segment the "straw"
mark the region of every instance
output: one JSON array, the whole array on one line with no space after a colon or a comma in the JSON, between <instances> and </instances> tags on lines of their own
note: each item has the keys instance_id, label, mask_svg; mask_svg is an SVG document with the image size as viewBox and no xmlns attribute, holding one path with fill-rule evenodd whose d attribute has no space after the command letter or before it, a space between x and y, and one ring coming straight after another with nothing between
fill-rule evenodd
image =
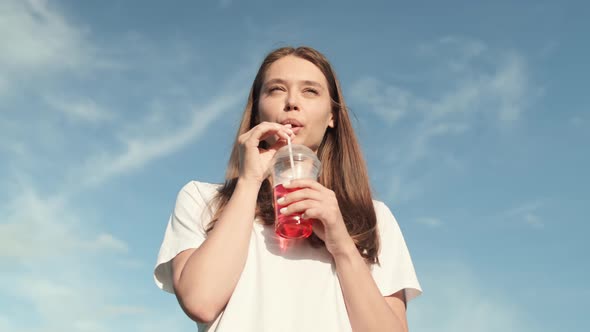
<instances>
[{"instance_id":1,"label":"straw","mask_svg":"<svg viewBox=\"0 0 590 332\"><path fill-rule=\"evenodd\" d=\"M287 137L288 148L290 161L291 168L292 174L292 179L294 179L296 178L294 162L292 147L290 137Z\"/></svg>"}]
</instances>

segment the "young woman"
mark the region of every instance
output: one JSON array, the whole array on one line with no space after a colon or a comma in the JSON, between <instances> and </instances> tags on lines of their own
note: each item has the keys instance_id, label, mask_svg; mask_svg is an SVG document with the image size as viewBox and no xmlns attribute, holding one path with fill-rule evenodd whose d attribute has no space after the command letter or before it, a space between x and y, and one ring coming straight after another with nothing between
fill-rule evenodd
<instances>
[{"instance_id":1,"label":"young woman","mask_svg":"<svg viewBox=\"0 0 590 332\"><path fill-rule=\"evenodd\" d=\"M228 165L225 184L217 185L194 181L185 185L178 195L175 208L170 218L154 271L157 286L175 294L184 312L208 331L407 331L406 303L422 292L406 245L394 216L382 202L372 200L367 171L336 76L327 59L318 51L308 47L286 47L271 51L264 60L254 80ZM287 142L308 146L323 163L319 180L294 180L285 187L299 189L288 194L281 200L283 214L302 213L314 220L313 234L309 239L285 240L275 235L272 185L268 170L274 153Z\"/></svg>"}]
</instances>

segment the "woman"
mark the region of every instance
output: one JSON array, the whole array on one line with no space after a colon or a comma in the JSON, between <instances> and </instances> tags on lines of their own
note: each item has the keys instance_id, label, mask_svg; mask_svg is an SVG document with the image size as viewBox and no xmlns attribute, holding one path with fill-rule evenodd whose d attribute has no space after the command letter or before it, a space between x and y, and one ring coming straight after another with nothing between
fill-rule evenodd
<instances>
[{"instance_id":1,"label":"woman","mask_svg":"<svg viewBox=\"0 0 590 332\"><path fill-rule=\"evenodd\" d=\"M381 202L372 200L366 168L343 98L339 83L327 59L320 52L308 47L284 47L269 53L260 67L253 84L229 162L224 186L193 181L184 186L178 195L175 208L168 225L155 270L155 281L160 288L174 293L187 316L214 331L407 331L406 302L421 293L408 250L396 221L388 208ZM286 195L280 203L287 206L281 214L304 213L306 217L315 219L312 238L286 241L274 235L274 216L271 179L268 171L273 154L288 141L305 145L316 153L322 164L320 180L293 180L286 188L302 188Z\"/></svg>"}]
</instances>

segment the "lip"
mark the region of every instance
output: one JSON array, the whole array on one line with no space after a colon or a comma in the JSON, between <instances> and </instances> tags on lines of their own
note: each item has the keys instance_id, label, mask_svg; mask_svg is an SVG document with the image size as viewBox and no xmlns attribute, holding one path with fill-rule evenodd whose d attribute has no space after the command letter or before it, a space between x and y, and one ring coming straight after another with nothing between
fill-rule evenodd
<instances>
[{"instance_id":1,"label":"lip","mask_svg":"<svg viewBox=\"0 0 590 332\"><path fill-rule=\"evenodd\" d=\"M295 126L291 128L292 131L296 136L299 132L303 127L299 126Z\"/></svg>"},{"instance_id":2,"label":"lip","mask_svg":"<svg viewBox=\"0 0 590 332\"><path fill-rule=\"evenodd\" d=\"M287 119L285 120L281 122L279 122L283 125L291 124L293 128L294 129L298 127L303 127L303 125L298 120L294 119Z\"/></svg>"}]
</instances>

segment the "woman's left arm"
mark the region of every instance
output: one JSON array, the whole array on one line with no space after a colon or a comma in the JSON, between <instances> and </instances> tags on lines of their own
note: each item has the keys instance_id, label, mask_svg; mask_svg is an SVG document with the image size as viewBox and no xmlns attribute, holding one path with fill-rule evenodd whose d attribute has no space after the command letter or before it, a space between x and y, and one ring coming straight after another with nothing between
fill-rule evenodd
<instances>
[{"instance_id":1,"label":"woman's left arm","mask_svg":"<svg viewBox=\"0 0 590 332\"><path fill-rule=\"evenodd\" d=\"M407 324L404 291L402 290L390 296L383 297L374 280L366 263L354 245L349 254L340 254L334 257L337 273L345 301L349 318L354 331L385 331L408 332Z\"/></svg>"},{"instance_id":2,"label":"woman's left arm","mask_svg":"<svg viewBox=\"0 0 590 332\"><path fill-rule=\"evenodd\" d=\"M284 188L300 188L299 190L289 193L279 203L286 206L280 213L287 214L304 212L306 217L322 221L313 224L314 232L324 241L327 249L333 256L346 307L353 331L375 331L408 332L404 291L402 290L390 296L384 297L377 286L365 261L358 251L345 226L335 194L314 180L301 179L292 181Z\"/></svg>"}]
</instances>

